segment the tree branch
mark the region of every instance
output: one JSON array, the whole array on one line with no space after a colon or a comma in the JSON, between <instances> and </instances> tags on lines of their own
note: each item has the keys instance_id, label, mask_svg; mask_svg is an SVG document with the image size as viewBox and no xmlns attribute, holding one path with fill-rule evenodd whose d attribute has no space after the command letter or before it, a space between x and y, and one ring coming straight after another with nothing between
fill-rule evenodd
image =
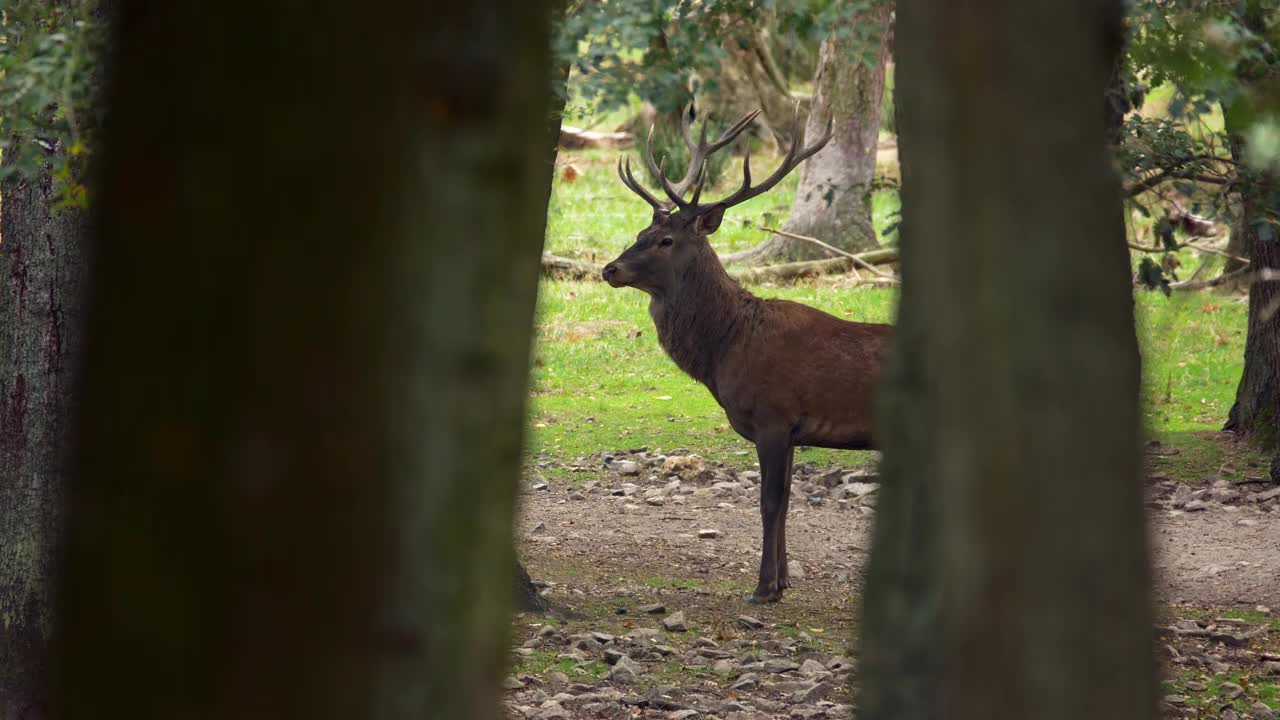
<instances>
[{"instance_id":1,"label":"tree branch","mask_svg":"<svg viewBox=\"0 0 1280 720\"><path fill-rule=\"evenodd\" d=\"M762 230L793 239L809 242L837 254L852 260L854 264L860 266L879 277L897 282L897 278L890 274L880 271L860 256L845 251L816 238L800 235L758 224L757 227Z\"/></svg>"}]
</instances>

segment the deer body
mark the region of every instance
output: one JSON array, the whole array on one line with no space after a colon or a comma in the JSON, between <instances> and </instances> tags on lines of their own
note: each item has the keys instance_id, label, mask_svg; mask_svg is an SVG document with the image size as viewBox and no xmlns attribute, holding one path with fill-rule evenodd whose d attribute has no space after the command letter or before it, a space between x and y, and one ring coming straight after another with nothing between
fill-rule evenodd
<instances>
[{"instance_id":1,"label":"deer body","mask_svg":"<svg viewBox=\"0 0 1280 720\"><path fill-rule=\"evenodd\" d=\"M802 304L753 296L728 275L706 237L719 227L725 208L768 189L809 155L821 148L831 134L801 154L793 146L782 166L760 186L750 187L749 158L744 164L744 187L725 201L699 206L701 164L708 153L725 146L746 127L753 115L736 124L713 145L707 145L705 124L700 142L695 144L685 126L685 138L692 152L691 167L683 182L674 187L648 156L672 203L661 202L648 193L620 163L619 173L624 183L654 207L654 221L619 258L605 267L602 274L611 285L635 287L651 295L650 310L662 348L683 371L706 386L723 409L733 429L756 445L761 471L762 548L759 580L749 602L774 602L788 586L785 530L794 448L801 445L843 449L873 449L875 392L891 326L846 321ZM691 184L695 188L692 201L682 199Z\"/></svg>"}]
</instances>

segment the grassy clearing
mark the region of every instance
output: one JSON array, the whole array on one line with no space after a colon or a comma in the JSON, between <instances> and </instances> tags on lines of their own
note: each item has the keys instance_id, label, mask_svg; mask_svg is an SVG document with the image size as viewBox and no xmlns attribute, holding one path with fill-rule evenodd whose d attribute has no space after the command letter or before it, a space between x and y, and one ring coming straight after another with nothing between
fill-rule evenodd
<instances>
[{"instance_id":1,"label":"grassy clearing","mask_svg":"<svg viewBox=\"0 0 1280 720\"><path fill-rule=\"evenodd\" d=\"M664 451L683 449L746 467L755 462L753 448L728 428L723 413L707 391L677 369L657 345L644 294L592 282L544 282L540 289L533 395L532 451L570 460L594 453L644 447ZM1245 450L1236 458L1199 433L1220 429L1232 402L1242 359L1246 308L1241 299L1207 294L1165 296L1141 291L1135 294L1139 335L1143 350L1146 425L1156 438L1179 448L1179 455L1159 459L1179 477L1204 475L1229 462L1256 462ZM851 289L828 285L752 288L758 294L804 302L841 317L876 322L892 322L897 293L884 289ZM811 449L800 452L801 460L858 464L865 455Z\"/></svg>"}]
</instances>

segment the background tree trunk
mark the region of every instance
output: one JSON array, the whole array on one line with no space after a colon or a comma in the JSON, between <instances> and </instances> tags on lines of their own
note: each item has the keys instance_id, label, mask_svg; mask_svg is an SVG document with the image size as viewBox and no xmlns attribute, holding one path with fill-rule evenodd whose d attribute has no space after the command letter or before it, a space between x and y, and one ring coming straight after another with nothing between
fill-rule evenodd
<instances>
[{"instance_id":1,"label":"background tree trunk","mask_svg":"<svg viewBox=\"0 0 1280 720\"><path fill-rule=\"evenodd\" d=\"M989 0L976 5L899 0L897 14L897 84L903 170L902 297L883 406L884 486L864 603L861 718L1154 718L1156 686L1140 466L1139 366L1119 186L1111 167L1100 99L1121 35L1121 3ZM1087 517L1063 509L1089 506Z\"/></svg>"},{"instance_id":2,"label":"background tree trunk","mask_svg":"<svg viewBox=\"0 0 1280 720\"><path fill-rule=\"evenodd\" d=\"M65 478L63 456L71 419L70 386L81 336L82 318L80 298L84 264L84 214L78 210L53 211L57 192L48 168L35 178L7 180L0 185L0 619L0 720L43 718L46 714L47 646L52 625L55 564L59 546Z\"/></svg>"},{"instance_id":3,"label":"background tree trunk","mask_svg":"<svg viewBox=\"0 0 1280 720\"><path fill-rule=\"evenodd\" d=\"M507 642L512 564L511 521L519 467L532 322L547 193L547 2L408 3L379 0L308 6L237 1L211 6L120 1L97 219L102 240L95 264L75 482L72 491L56 700L62 718L493 718ZM237 52L226 53L226 37L237 37Z\"/></svg>"},{"instance_id":4,"label":"background tree trunk","mask_svg":"<svg viewBox=\"0 0 1280 720\"><path fill-rule=\"evenodd\" d=\"M1249 299L1247 331L1242 373L1235 400L1223 429L1246 436L1264 449L1273 452L1280 451L1280 311L1280 282L1254 282L1248 285ZM1232 241L1249 257L1251 269L1280 269L1280 183L1273 174L1242 166L1243 181L1239 216L1232 226ZM1244 132L1250 116L1244 107L1224 108L1224 117L1231 140L1233 158L1244 159L1246 155Z\"/></svg>"},{"instance_id":5,"label":"background tree trunk","mask_svg":"<svg viewBox=\"0 0 1280 720\"><path fill-rule=\"evenodd\" d=\"M891 2L876 2L869 11L854 18L848 31L860 26L874 26L873 46L867 49L865 40L851 36L844 40L829 38L821 44L818 68L814 82L815 92L804 134L811 142L825 133L828 118L834 118L834 135L829 145L805 163L792 209L783 229L792 233L814 237L850 252L874 248L879 244L871 220L870 189L876 168L877 145L888 55L889 25L893 7ZM760 263L786 262L833 257L832 253L811 244L776 235L755 248L729 257L733 260ZM872 66L850 57L862 57L864 49L875 59Z\"/></svg>"}]
</instances>

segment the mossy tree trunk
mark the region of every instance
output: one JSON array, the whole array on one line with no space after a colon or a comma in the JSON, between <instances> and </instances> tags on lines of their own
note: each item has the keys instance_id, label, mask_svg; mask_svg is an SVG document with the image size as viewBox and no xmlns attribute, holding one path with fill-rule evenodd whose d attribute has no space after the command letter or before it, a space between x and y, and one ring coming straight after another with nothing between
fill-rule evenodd
<instances>
[{"instance_id":1,"label":"mossy tree trunk","mask_svg":"<svg viewBox=\"0 0 1280 720\"><path fill-rule=\"evenodd\" d=\"M783 230L815 238L850 252L874 248L879 244L871 220L871 190L876 168L877 146L888 56L892 2L877 0L868 11L852 18L849 36L843 39L828 38L822 42L814 85L815 91L806 123L805 136L811 143L825 132L828 119L834 120L833 138L824 149L805 162L792 208ZM810 243L776 235L753 249L731 256L735 262L772 263L828 258L835 254ZM857 35L855 27L871 28Z\"/></svg>"},{"instance_id":2,"label":"mossy tree trunk","mask_svg":"<svg viewBox=\"0 0 1280 720\"><path fill-rule=\"evenodd\" d=\"M903 175L902 298L882 407L884 485L864 601L861 718L1153 719L1157 713L1147 546L1140 476L1139 365L1119 185L1112 169L1100 100L1121 35L1120 1L987 0L976 5L899 0L896 31L898 114Z\"/></svg>"},{"instance_id":3,"label":"mossy tree trunk","mask_svg":"<svg viewBox=\"0 0 1280 720\"><path fill-rule=\"evenodd\" d=\"M121 0L118 15L96 218L101 250L96 257L68 535L55 697L62 718L493 718L507 644L512 564L511 525L520 458L533 313L547 195L548 3L519 0L408 4L383 0L306 5L236 1L210 6Z\"/></svg>"},{"instance_id":4,"label":"mossy tree trunk","mask_svg":"<svg viewBox=\"0 0 1280 720\"><path fill-rule=\"evenodd\" d=\"M79 349L82 326L81 291L85 260L85 213L76 209L54 210L58 197L48 164L33 178L12 177L0 184L0 718L44 718L48 641L52 622L54 587L66 476L63 458L71 416L72 365Z\"/></svg>"}]
</instances>

